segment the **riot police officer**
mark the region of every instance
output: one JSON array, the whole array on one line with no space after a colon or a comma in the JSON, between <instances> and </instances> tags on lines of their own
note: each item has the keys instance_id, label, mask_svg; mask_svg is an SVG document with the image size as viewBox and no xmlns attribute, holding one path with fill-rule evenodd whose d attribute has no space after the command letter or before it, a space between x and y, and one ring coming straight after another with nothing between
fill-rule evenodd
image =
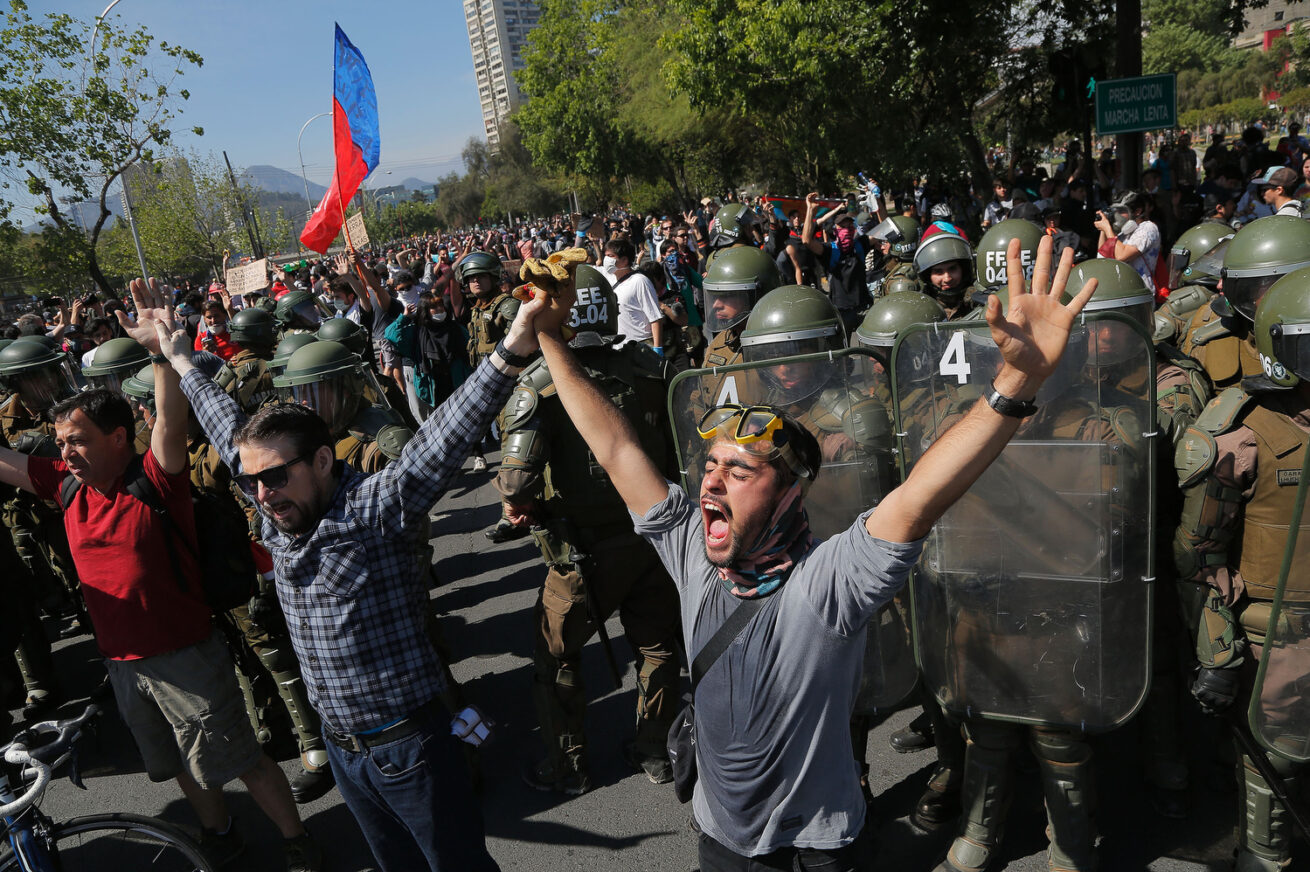
<instances>
[{"instance_id":1,"label":"riot police officer","mask_svg":"<svg viewBox=\"0 0 1310 872\"><path fill-rule=\"evenodd\" d=\"M1225 252L1221 280L1222 294L1194 313L1180 347L1182 351L1200 362L1218 391L1233 385L1245 377L1260 375L1262 371L1249 333L1256 306L1266 290L1279 278L1310 263L1310 222L1292 216L1269 216L1246 224L1234 235Z\"/></svg>"},{"instance_id":2,"label":"riot police officer","mask_svg":"<svg viewBox=\"0 0 1310 872\"><path fill-rule=\"evenodd\" d=\"M1037 253L1037 249L1043 235L1042 229L1035 223L1023 218L1005 218L991 226L982 236L976 250L976 278L971 294L974 304L983 305L985 296L1005 288L1007 283L1007 253L1010 240L1018 238L1020 242L1020 257L1026 279L1030 280Z\"/></svg>"},{"instance_id":3,"label":"riot police officer","mask_svg":"<svg viewBox=\"0 0 1310 872\"><path fill-rule=\"evenodd\" d=\"M274 355L269 362L269 370L274 379L283 373L291 356L298 350L306 345L317 341L317 335L313 333L299 332L286 335L277 344Z\"/></svg>"},{"instance_id":4,"label":"riot police officer","mask_svg":"<svg viewBox=\"0 0 1310 872\"><path fill-rule=\"evenodd\" d=\"M57 685L49 643L38 621L38 598L48 604L47 610L53 613L70 608L80 612L77 576L57 505L41 501L28 492L13 490L7 495L3 515L17 552L32 578L7 580L23 625L22 640L16 654L27 692L24 711L36 713L53 703ZM32 456L58 457L50 411L57 402L73 395L77 389L70 358L45 337L21 337L0 352L0 379L11 394L0 407L0 431L13 449Z\"/></svg>"},{"instance_id":5,"label":"riot police officer","mask_svg":"<svg viewBox=\"0 0 1310 872\"><path fill-rule=\"evenodd\" d=\"M333 318L323 322L316 333L316 338L321 340L338 342L363 360L368 360L369 335L362 325L347 318Z\"/></svg>"},{"instance_id":6,"label":"riot police officer","mask_svg":"<svg viewBox=\"0 0 1310 872\"><path fill-rule=\"evenodd\" d=\"M502 290L499 285L503 270L499 258L486 252L476 251L462 258L453 271L459 286L474 297L470 313L469 363L474 369L485 358L489 356L507 332L520 306L519 300ZM480 442L471 452L474 473L484 471L487 465Z\"/></svg>"},{"instance_id":7,"label":"riot police officer","mask_svg":"<svg viewBox=\"0 0 1310 872\"><path fill-rule=\"evenodd\" d=\"M299 332L315 332L323 319L313 294L303 290L291 290L276 301L274 316L283 335Z\"/></svg>"},{"instance_id":8,"label":"riot police officer","mask_svg":"<svg viewBox=\"0 0 1310 872\"><path fill-rule=\"evenodd\" d=\"M774 262L762 251L744 246L723 251L705 275L703 291L705 328L713 334L702 361L706 368L726 367L742 362L740 336L751 310L762 297L782 285L782 276ZM748 373L725 374L717 382L705 384L706 396L693 396L693 406L702 412L714 406L729 402L739 402L743 389L752 392L744 383L751 377Z\"/></svg>"},{"instance_id":9,"label":"riot police officer","mask_svg":"<svg viewBox=\"0 0 1310 872\"><path fill-rule=\"evenodd\" d=\"M922 236L914 257L914 264L927 293L942 305L951 321L962 319L975 307L967 297L967 291L974 281L974 251L961 232L953 225L943 222L934 222Z\"/></svg>"},{"instance_id":10,"label":"riot police officer","mask_svg":"<svg viewBox=\"0 0 1310 872\"><path fill-rule=\"evenodd\" d=\"M1250 727L1266 747L1269 770L1263 771L1250 747L1239 742L1240 819L1236 869L1242 872L1284 869L1290 861L1292 829L1287 808L1274 794L1265 774L1280 778L1294 796L1308 756L1306 701L1302 684L1307 673L1305 634L1310 622L1310 555L1304 516L1292 553L1288 537L1302 476L1310 423L1310 343L1310 268L1293 271L1270 286L1257 305L1253 328L1261 375L1226 388L1207 406L1178 446L1175 463L1184 496L1183 516L1174 541L1181 596L1195 615L1196 656L1201 667L1191 690L1206 711L1218 713L1232 708L1238 731L1248 731L1242 714L1252 696ZM1249 294L1239 293L1236 308L1249 311Z\"/></svg>"},{"instance_id":11,"label":"riot police officer","mask_svg":"<svg viewBox=\"0 0 1310 872\"><path fill-rule=\"evenodd\" d=\"M543 358L524 370L502 416L504 458L494 483L516 518L527 519L549 569L536 608L533 696L546 746L545 758L523 774L533 788L577 795L590 789L584 722L586 697L579 657L585 644L617 609L629 640L639 655L636 737L623 748L626 762L658 784L673 778L664 743L677 706L679 607L675 586L651 546L635 532L618 493L595 461L560 403ZM646 344L630 342L614 348L618 299L600 272L582 264L575 275L578 293L569 325L577 332L570 345L582 366L639 431L647 454L671 476L673 471L661 360Z\"/></svg>"},{"instance_id":12,"label":"riot police officer","mask_svg":"<svg viewBox=\"0 0 1310 872\"><path fill-rule=\"evenodd\" d=\"M756 244L756 233L760 223L758 215L751 208L739 203L728 203L717 211L708 228L707 253L705 267L707 272L724 251L736 248L754 248Z\"/></svg>"},{"instance_id":13,"label":"riot police officer","mask_svg":"<svg viewBox=\"0 0 1310 872\"><path fill-rule=\"evenodd\" d=\"M337 439L336 456L361 472L370 473L379 471L396 458L414 433L404 426L400 417L387 405L382 391L372 373L364 367L361 360L340 343L320 340L309 343L292 354L283 373L273 380L284 401L304 404L315 410L326 422L333 437Z\"/></svg>"},{"instance_id":14,"label":"riot police officer","mask_svg":"<svg viewBox=\"0 0 1310 872\"><path fill-rule=\"evenodd\" d=\"M274 318L262 309L248 308L240 310L228 323L229 338L238 348L237 352L227 361L215 377L216 383L235 399L245 414L252 415L264 404L276 397L270 365L277 342L277 330Z\"/></svg>"},{"instance_id":15,"label":"riot police officer","mask_svg":"<svg viewBox=\"0 0 1310 872\"><path fill-rule=\"evenodd\" d=\"M149 354L145 347L131 338L123 337L108 340L95 349L90 364L83 368L82 375L90 388L101 387L121 392L123 383L144 366L149 367ZM149 447L149 430L139 428L135 441L137 452L143 454Z\"/></svg>"},{"instance_id":16,"label":"riot police officer","mask_svg":"<svg viewBox=\"0 0 1310 872\"><path fill-rule=\"evenodd\" d=\"M921 229L917 221L907 216L891 215L875 226L868 234L881 250L883 260L881 277L870 283L870 292L876 298L889 292L889 282L902 278L918 283L919 277L913 261L920 239ZM913 288L899 285L902 290L919 290L917 286Z\"/></svg>"},{"instance_id":17,"label":"riot police officer","mask_svg":"<svg viewBox=\"0 0 1310 872\"><path fill-rule=\"evenodd\" d=\"M1197 311L1208 304L1218 289L1224 257L1233 235L1232 228L1217 222L1205 222L1184 232L1171 250L1170 271L1170 295L1155 313L1153 338L1156 343L1166 342L1178 347L1186 336L1189 322ZM1208 248L1197 250L1214 236L1216 232L1222 232Z\"/></svg>"}]
</instances>

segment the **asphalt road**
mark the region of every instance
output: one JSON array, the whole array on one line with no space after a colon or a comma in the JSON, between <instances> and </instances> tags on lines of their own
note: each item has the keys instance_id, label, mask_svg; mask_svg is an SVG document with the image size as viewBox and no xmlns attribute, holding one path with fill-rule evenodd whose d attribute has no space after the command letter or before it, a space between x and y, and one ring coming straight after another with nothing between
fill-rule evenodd
<instances>
[{"instance_id":1,"label":"asphalt road","mask_svg":"<svg viewBox=\"0 0 1310 872\"><path fill-rule=\"evenodd\" d=\"M669 785L656 786L624 765L619 751L632 732L635 689L630 665L621 691L614 691L596 641L586 649L584 669L592 698L588 723L594 791L573 799L536 792L522 783L520 770L543 753L530 700L532 608L543 571L530 539L494 547L481 534L499 516L490 480L496 464L485 474L464 473L432 514L437 573L443 582L432 597L457 660L452 668L472 699L498 724L494 742L479 752L484 783L481 799L491 853L505 870L616 870L696 870L695 835L688 829L688 807L678 803ZM1193 769L1193 814L1185 821L1166 820L1152 813L1139 777L1139 741L1135 724L1096 739L1101 869L1117 872L1215 872L1228 868L1237 800L1223 739L1213 726L1197 719L1183 732ZM95 812L128 811L158 816L191 828L196 820L173 784L150 784L123 724L111 713L84 747L81 759L88 791L78 791L65 780L53 784L42 807L57 819ZM903 710L875 728L869 746L880 842L879 869L930 871L949 845L949 833L926 835L913 830L906 819L932 768L933 751L903 756L890 750L886 738L914 715ZM1034 767L1027 764L1019 777L999 870L1045 870L1044 812ZM309 830L324 844L332 872L358 872L375 868L356 824L335 790L302 809ZM250 850L238 869L273 872L281 868L277 832L237 784L226 791ZM72 715L103 673L89 636L58 643L56 658L71 698L59 714ZM616 619L608 627L620 658L630 664L632 656ZM296 770L298 760L284 749L280 756L288 774ZM1300 846L1296 869L1310 869L1304 844Z\"/></svg>"}]
</instances>

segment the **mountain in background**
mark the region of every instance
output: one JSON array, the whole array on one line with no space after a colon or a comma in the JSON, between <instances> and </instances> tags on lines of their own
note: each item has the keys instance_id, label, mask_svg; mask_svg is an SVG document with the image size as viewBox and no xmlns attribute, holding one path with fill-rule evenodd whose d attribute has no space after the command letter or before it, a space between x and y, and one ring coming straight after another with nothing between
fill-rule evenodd
<instances>
[{"instance_id":1,"label":"mountain in background","mask_svg":"<svg viewBox=\"0 0 1310 872\"><path fill-rule=\"evenodd\" d=\"M253 185L267 192L299 195L303 200L305 188L305 181L300 175L269 165L253 165L245 169L243 175L249 178ZM311 199L317 204L328 190L325 186L309 181L308 186Z\"/></svg>"},{"instance_id":2,"label":"mountain in background","mask_svg":"<svg viewBox=\"0 0 1310 872\"><path fill-rule=\"evenodd\" d=\"M414 177L410 177L401 182L401 186L408 190L431 189L435 183L424 181Z\"/></svg>"}]
</instances>

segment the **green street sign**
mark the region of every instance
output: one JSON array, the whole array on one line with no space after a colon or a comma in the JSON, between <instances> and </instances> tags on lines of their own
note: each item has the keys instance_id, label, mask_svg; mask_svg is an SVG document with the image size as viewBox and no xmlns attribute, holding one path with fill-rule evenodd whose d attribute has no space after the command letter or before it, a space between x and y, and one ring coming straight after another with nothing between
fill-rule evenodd
<instances>
[{"instance_id":1,"label":"green street sign","mask_svg":"<svg viewBox=\"0 0 1310 872\"><path fill-rule=\"evenodd\" d=\"M1176 73L1155 75L1095 82L1095 109L1097 135L1106 135L1147 131L1175 127L1177 119Z\"/></svg>"}]
</instances>

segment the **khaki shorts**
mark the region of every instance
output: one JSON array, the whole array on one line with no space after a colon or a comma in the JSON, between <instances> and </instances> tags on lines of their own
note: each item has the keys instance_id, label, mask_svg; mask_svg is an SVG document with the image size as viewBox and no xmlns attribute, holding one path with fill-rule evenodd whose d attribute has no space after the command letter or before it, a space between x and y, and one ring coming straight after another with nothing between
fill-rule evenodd
<instances>
[{"instance_id":1,"label":"khaki shorts","mask_svg":"<svg viewBox=\"0 0 1310 872\"><path fill-rule=\"evenodd\" d=\"M149 778L156 782L167 781L186 771L204 788L218 788L255 768L263 754L248 719L230 653L217 632L205 641L173 652L136 660L106 660L106 664L121 716L125 720L142 755Z\"/></svg>"}]
</instances>

